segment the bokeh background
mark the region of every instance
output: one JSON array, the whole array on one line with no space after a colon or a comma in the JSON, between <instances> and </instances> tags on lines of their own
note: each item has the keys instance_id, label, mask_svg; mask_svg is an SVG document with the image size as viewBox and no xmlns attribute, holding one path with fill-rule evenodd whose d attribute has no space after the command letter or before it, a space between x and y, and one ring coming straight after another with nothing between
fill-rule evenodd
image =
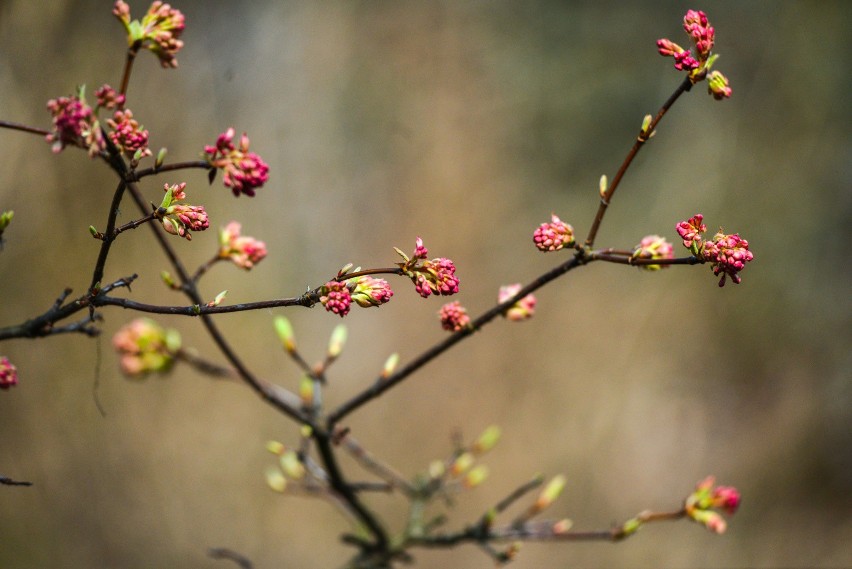
<instances>
[{"instance_id":1,"label":"bokeh background","mask_svg":"<svg viewBox=\"0 0 852 569\"><path fill-rule=\"evenodd\" d=\"M491 423L503 426L504 440L485 460L492 473L484 487L458 497L447 529L462 527L536 472L567 475L568 489L549 515L572 518L577 529L604 529L646 508L673 509L705 474L741 489L745 503L722 538L690 523L652 525L623 544L525 544L514 567L839 567L852 565L850 326L850 4L838 2L652 2L178 2L188 22L177 70L162 71L148 52L138 57L127 104L151 133L151 147L168 146L170 160L193 159L229 125L249 133L253 148L271 165L271 180L254 199L233 199L219 181L209 188L201 170L146 180L142 188L158 201L163 183L186 180L191 199L206 204L215 228L234 218L269 245L270 256L251 273L217 265L201 285L207 296L229 289L229 303L291 296L322 283L344 263L385 267L422 235L432 255L452 257L460 268L461 300L474 315L492 306L499 284L527 282L562 259L538 253L530 243L533 229L554 211L585 236L596 208L598 177L615 174L646 113L654 113L681 79L653 45L659 36L686 42L679 23L688 7L706 10L717 30L718 67L732 80L734 99L715 103L701 85L679 101L624 180L598 237L599 246L630 247L651 232L676 240L674 223L701 211L709 227L741 232L757 255L740 284L719 289L708 267L680 267L652 274L621 266L593 264L540 291L537 317L523 324L496 322L346 422L369 450L411 476L450 450L453 431L471 439ZM21 386L0 394L0 474L35 482L32 488L0 487L0 567L224 567L204 554L209 546L230 546L259 567L340 567L350 551L337 540L348 524L324 501L273 494L264 484L265 440L297 441L297 428L239 384L216 382L185 368L140 382L120 377L110 336L135 314L110 308L99 341L75 335L5 342L0 348L19 368ZM0 132L0 209L16 210L0 259L0 325L12 325L45 311L66 286L83 292L98 250L86 227L102 227L116 180L104 166L72 148L55 157L41 137L4 130ZM46 100L71 93L77 84L119 83L126 43L107 1L36 2L0 1L0 118L47 128ZM326 401L338 404L370 384L390 352L407 360L443 337L435 315L441 300L422 300L400 279L392 302L380 310L352 310L348 348L332 371ZM300 374L281 350L270 324L275 313L289 316L306 357L318 361L337 319L318 308L228 314L220 318L229 338L257 373L294 389ZM107 267L107 280L139 272L132 299L165 304L184 303L158 281L166 261L145 228L120 238ZM494 566L491 560L469 544L451 551L415 551L417 568ZM162 318L201 353L221 362L195 320ZM215 253L213 230L175 245L192 267ZM390 528L400 528L407 508L401 499L377 495L369 500ZM136 215L130 203L122 205L122 222ZM362 476L359 466L345 459L347 473ZM133 1L133 15L139 18L148 5Z\"/></svg>"}]
</instances>

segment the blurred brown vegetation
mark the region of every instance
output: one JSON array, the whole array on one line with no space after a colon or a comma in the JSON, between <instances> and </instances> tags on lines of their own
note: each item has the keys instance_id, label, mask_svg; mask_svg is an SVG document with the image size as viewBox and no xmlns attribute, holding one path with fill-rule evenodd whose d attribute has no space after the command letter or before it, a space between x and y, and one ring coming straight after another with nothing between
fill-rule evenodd
<instances>
[{"instance_id":1,"label":"blurred brown vegetation","mask_svg":"<svg viewBox=\"0 0 852 569\"><path fill-rule=\"evenodd\" d=\"M585 235L597 204L597 179L617 169L646 113L653 113L681 79L653 47L657 37L681 38L680 19L688 7L706 10L717 30L718 67L732 80L734 99L717 104L700 87L680 100L630 171L598 236L600 246L630 247L650 232L676 239L674 223L700 211L713 231L718 225L747 237L756 256L739 285L718 289L708 267L680 267L654 274L598 263L570 275L539 293L540 313L529 323L492 325L349 419L354 433L373 452L411 475L448 451L455 428L471 438L492 422L504 427L504 439L486 460L493 474L483 487L459 499L450 526L469 521L535 472L567 474L569 487L550 515L573 518L577 529L605 528L646 508L672 509L706 473L742 490L745 503L722 538L689 523L651 526L623 544L526 544L514 567L784 567L852 565L850 374L850 6L844 2L441 2L176 2L188 22L177 71L163 71L147 53L137 60L128 105L172 160L193 159L229 125L248 132L253 148L271 164L271 182L253 199L235 199L218 183L209 188L201 171L146 181L143 189L158 200L163 182L187 181L190 196L206 204L216 227L234 218L269 245L271 255L250 274L218 265L201 284L207 296L228 288L229 303L289 296L321 283L342 265L386 266L420 234L434 255L454 258L462 281L461 301L475 314L492 305L499 284L528 281L556 262L532 249L531 230L555 212ZM0 474L33 481L33 488L0 487L0 567L224 567L204 555L209 546L231 546L260 567L339 567L350 553L337 539L348 526L326 503L272 494L261 473L274 458L262 449L267 438L295 442L298 429L241 386L214 382L187 369L139 383L121 378L108 338L135 314L107 309L101 340L72 336L4 342L0 350L20 367L21 386L0 394ZM102 226L115 182L104 166L71 149L56 157L37 136L0 130L0 209L16 210L0 260L0 325L15 324L46 309L66 285L83 291L98 251L87 225ZM71 93L77 83L118 85L126 44L106 1L36 3L5 0L0 5L0 118L47 127L46 99ZM349 346L333 371L326 399L339 403L371 382L388 354L399 350L404 362L443 336L435 316L440 300L420 300L407 282L393 281L395 300L380 310L352 310ZM337 319L320 310L293 309L222 316L229 337L258 373L293 388L299 373L283 354L271 328L273 314L286 313L306 354L318 360ZM168 304L185 302L158 282L166 261L145 229L121 238L107 267L107 279L140 272L132 298ZM474 546L450 551L417 551L416 567L492 567ZM183 333L185 343L216 357L197 321L160 318ZM192 267L215 251L212 231L177 245ZM379 495L369 502L393 525L405 519L405 503ZM132 1L133 14L141 16L148 4ZM123 222L136 215L129 203L122 208Z\"/></svg>"}]
</instances>

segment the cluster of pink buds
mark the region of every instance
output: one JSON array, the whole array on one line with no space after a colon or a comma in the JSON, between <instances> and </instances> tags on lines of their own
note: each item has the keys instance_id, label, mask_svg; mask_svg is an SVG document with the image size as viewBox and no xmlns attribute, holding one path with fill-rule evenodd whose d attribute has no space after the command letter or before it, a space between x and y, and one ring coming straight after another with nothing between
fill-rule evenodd
<instances>
[{"instance_id":1,"label":"cluster of pink buds","mask_svg":"<svg viewBox=\"0 0 852 569\"><path fill-rule=\"evenodd\" d=\"M120 365L123 373L129 377L140 378L150 373L163 373L168 371L174 363L176 355L180 349L181 340L177 331L164 329L158 324L149 318L139 318L122 327L113 337L112 342L120 357Z\"/></svg>"},{"instance_id":2,"label":"cluster of pink buds","mask_svg":"<svg viewBox=\"0 0 852 569\"><path fill-rule=\"evenodd\" d=\"M404 259L404 263L398 263L404 275L410 278L414 284L416 290L421 297L427 298L432 294L447 296L458 293L459 289L459 280L455 275L456 268L452 260L445 258L438 258L427 261L428 251L424 245L422 239L418 236L414 253L411 258L395 247L396 252Z\"/></svg>"},{"instance_id":3,"label":"cluster of pink buds","mask_svg":"<svg viewBox=\"0 0 852 569\"><path fill-rule=\"evenodd\" d=\"M702 253L705 260L712 263L714 275L723 275L718 283L720 287L724 286L728 275L735 284L741 283L741 278L738 273L745 268L745 263L752 261L754 257L753 253L749 250L749 243L737 234L726 234L719 232L714 237L712 241L705 243Z\"/></svg>"},{"instance_id":4,"label":"cluster of pink buds","mask_svg":"<svg viewBox=\"0 0 852 569\"><path fill-rule=\"evenodd\" d=\"M715 480L714 476L709 476L697 484L694 492L685 500L684 507L687 515L696 522L700 523L715 533L720 534L725 532L727 528L726 522L716 510L721 509L730 515L734 515L741 503L741 495L735 488L727 486L715 486Z\"/></svg>"},{"instance_id":5,"label":"cluster of pink buds","mask_svg":"<svg viewBox=\"0 0 852 569\"><path fill-rule=\"evenodd\" d=\"M219 243L220 247L218 256L222 259L228 259L241 268L248 270L265 258L267 252L265 243L249 236L241 236L241 224L234 220L219 232Z\"/></svg>"},{"instance_id":6,"label":"cluster of pink buds","mask_svg":"<svg viewBox=\"0 0 852 569\"><path fill-rule=\"evenodd\" d=\"M556 215L552 213L552 218L550 223L543 223L536 229L533 236L533 240L536 246L540 251L545 252L557 251L565 247L572 247L575 241L573 228L571 225L564 222Z\"/></svg>"},{"instance_id":7,"label":"cluster of pink buds","mask_svg":"<svg viewBox=\"0 0 852 569\"><path fill-rule=\"evenodd\" d=\"M693 84L707 77L708 81L708 91L715 99L720 100L731 96L732 90L726 77L717 71L709 72L716 58L712 53L715 41L715 30L710 24L704 11L688 10L683 21L683 28L689 37L695 51L694 56L692 49L687 50L671 40L664 38L657 41L658 50L661 55L674 58L675 69L689 72L689 77Z\"/></svg>"},{"instance_id":8,"label":"cluster of pink buds","mask_svg":"<svg viewBox=\"0 0 852 569\"><path fill-rule=\"evenodd\" d=\"M129 5L122 0L116 0L112 12L125 28L128 38L128 46L132 49L147 48L155 54L164 68L174 68L178 66L176 55L184 45L182 40L178 39L185 27L185 17L180 11L159 0L153 2L141 22L135 20L131 21Z\"/></svg>"},{"instance_id":9,"label":"cluster of pink buds","mask_svg":"<svg viewBox=\"0 0 852 569\"><path fill-rule=\"evenodd\" d=\"M98 108L103 108L109 110L119 109L123 107L125 102L125 95L119 93L108 84L104 84L94 92L95 94Z\"/></svg>"},{"instance_id":10,"label":"cluster of pink buds","mask_svg":"<svg viewBox=\"0 0 852 569\"><path fill-rule=\"evenodd\" d=\"M245 133L241 136L237 146L232 142L236 132L231 128L218 136L215 146L205 145L205 157L211 168L219 168L223 170L225 186L231 188L237 198L241 193L251 197L255 195L255 190L261 187L268 179L268 165L256 154L249 151L249 139Z\"/></svg>"},{"instance_id":11,"label":"cluster of pink buds","mask_svg":"<svg viewBox=\"0 0 852 569\"><path fill-rule=\"evenodd\" d=\"M360 306L365 308L372 307L377 307L389 301L393 294L388 282L383 279L378 278L374 278L368 275L363 275L346 281L347 287L349 289L352 301L356 302Z\"/></svg>"},{"instance_id":12,"label":"cluster of pink buds","mask_svg":"<svg viewBox=\"0 0 852 569\"><path fill-rule=\"evenodd\" d=\"M113 118L106 121L113 130L109 135L111 141L130 158L140 158L151 155L151 151L148 147L148 132L134 119L131 111L128 109L115 111Z\"/></svg>"},{"instance_id":13,"label":"cluster of pink buds","mask_svg":"<svg viewBox=\"0 0 852 569\"><path fill-rule=\"evenodd\" d=\"M688 220L677 223L676 230L683 240L683 245L694 255L710 263L716 276L722 275L719 284L720 288L725 285L728 275L735 284L741 283L741 278L738 273L745 268L745 264L753 260L754 256L750 250L748 242L737 234L725 234L720 231L713 237L712 241L703 241L702 235L707 229L701 214L696 214Z\"/></svg>"},{"instance_id":14,"label":"cluster of pink buds","mask_svg":"<svg viewBox=\"0 0 852 569\"><path fill-rule=\"evenodd\" d=\"M321 289L320 301L326 310L343 317L349 313L352 300L352 296L345 282L335 281L328 281Z\"/></svg>"},{"instance_id":15,"label":"cluster of pink buds","mask_svg":"<svg viewBox=\"0 0 852 569\"><path fill-rule=\"evenodd\" d=\"M439 311L439 316L442 328L448 331L455 332L466 328L470 323L470 319L465 308L461 305L459 301L453 301L443 305Z\"/></svg>"},{"instance_id":16,"label":"cluster of pink buds","mask_svg":"<svg viewBox=\"0 0 852 569\"><path fill-rule=\"evenodd\" d=\"M674 257L672 244L668 242L662 237L658 235L650 235L643 238L640 243L635 247L632 255L632 259L673 259ZM639 267L646 270L654 271L669 267L669 264L640 264Z\"/></svg>"},{"instance_id":17,"label":"cluster of pink buds","mask_svg":"<svg viewBox=\"0 0 852 569\"><path fill-rule=\"evenodd\" d=\"M17 368L10 361L6 356L0 357L0 389L7 389L18 384Z\"/></svg>"},{"instance_id":18,"label":"cluster of pink buds","mask_svg":"<svg viewBox=\"0 0 852 569\"><path fill-rule=\"evenodd\" d=\"M507 312L503 315L511 321L521 321L531 318L534 314L537 301L536 297L531 293L518 300ZM517 284L501 286L498 295L498 302L503 303L519 293L522 288L522 284Z\"/></svg>"},{"instance_id":19,"label":"cluster of pink buds","mask_svg":"<svg viewBox=\"0 0 852 569\"><path fill-rule=\"evenodd\" d=\"M61 97L49 100L47 106L53 118L53 131L46 136L47 142L52 144L52 150L55 154L60 152L67 146L77 146L86 149L92 158L105 149L105 143L99 123L92 110L85 101L85 89L81 86L77 95L69 97Z\"/></svg>"},{"instance_id":20,"label":"cluster of pink buds","mask_svg":"<svg viewBox=\"0 0 852 569\"><path fill-rule=\"evenodd\" d=\"M702 234L707 230L707 226L703 222L703 214L697 214L688 220L679 222L676 226L676 231L683 240L683 245L695 255L700 253L702 242Z\"/></svg>"},{"instance_id":21,"label":"cluster of pink buds","mask_svg":"<svg viewBox=\"0 0 852 569\"><path fill-rule=\"evenodd\" d=\"M204 206L195 206L176 203L185 199L186 195L184 191L186 183L170 186L165 183L164 188L166 193L162 202L155 212L155 217L161 221L164 228L168 233L191 240L191 231L203 231L209 227L209 221Z\"/></svg>"}]
</instances>

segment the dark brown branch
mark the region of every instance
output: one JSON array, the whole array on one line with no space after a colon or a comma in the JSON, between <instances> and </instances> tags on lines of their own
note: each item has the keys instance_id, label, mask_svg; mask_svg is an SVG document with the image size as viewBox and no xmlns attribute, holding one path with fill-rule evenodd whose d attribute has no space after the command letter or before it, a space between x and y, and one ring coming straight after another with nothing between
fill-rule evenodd
<instances>
[{"instance_id":1,"label":"dark brown branch","mask_svg":"<svg viewBox=\"0 0 852 569\"><path fill-rule=\"evenodd\" d=\"M635 266L652 265L689 265L704 264L706 260L693 256L681 258L663 259L633 258L631 253L626 255L618 253L591 252L589 255L589 260L596 260Z\"/></svg>"},{"instance_id":2,"label":"dark brown branch","mask_svg":"<svg viewBox=\"0 0 852 569\"><path fill-rule=\"evenodd\" d=\"M104 306L111 305L142 312L158 314L192 316L198 316L239 312L289 306L311 306L305 303L304 297L298 297L236 304L232 305L209 306L205 303L185 306L165 306L142 303L128 299L108 296L97 296L91 303L96 306Z\"/></svg>"},{"instance_id":3,"label":"dark brown branch","mask_svg":"<svg viewBox=\"0 0 852 569\"><path fill-rule=\"evenodd\" d=\"M252 569L254 564L246 557L227 548L210 548L208 551L208 556L213 559L220 560L228 560L233 561L242 569Z\"/></svg>"},{"instance_id":4,"label":"dark brown branch","mask_svg":"<svg viewBox=\"0 0 852 569\"><path fill-rule=\"evenodd\" d=\"M153 175L165 172L196 168L210 170L210 166L206 161L200 160L194 161L187 161L169 164L165 164L158 167L153 167L137 170L136 175L137 179L141 179Z\"/></svg>"},{"instance_id":5,"label":"dark brown branch","mask_svg":"<svg viewBox=\"0 0 852 569\"><path fill-rule=\"evenodd\" d=\"M119 93L126 96L127 90L129 85L129 81L134 61L142 44L142 41L137 41L128 47L127 55L120 87Z\"/></svg>"},{"instance_id":6,"label":"dark brown branch","mask_svg":"<svg viewBox=\"0 0 852 569\"><path fill-rule=\"evenodd\" d=\"M0 476L0 484L4 485L17 486L32 486L33 484L32 482L15 480L11 478L4 476Z\"/></svg>"},{"instance_id":7,"label":"dark brown branch","mask_svg":"<svg viewBox=\"0 0 852 569\"><path fill-rule=\"evenodd\" d=\"M348 505L359 519L371 532L375 539L374 544L360 543L363 552L379 551L384 552L388 547L388 539L386 531L368 508L363 505L354 489L345 480L337 463L328 434L324 431L316 430L313 437L328 476L328 482L331 487Z\"/></svg>"},{"instance_id":8,"label":"dark brown branch","mask_svg":"<svg viewBox=\"0 0 852 569\"><path fill-rule=\"evenodd\" d=\"M0 120L0 128L6 128L12 130L16 130L40 135L45 136L49 135L51 131L18 123L2 120Z\"/></svg>"},{"instance_id":9,"label":"dark brown branch","mask_svg":"<svg viewBox=\"0 0 852 569\"><path fill-rule=\"evenodd\" d=\"M298 408L291 405L287 399L281 396L282 389L275 385L255 377L237 355L216 326L209 314L200 313L201 320L216 345L240 376L261 398L299 423L307 424L316 427L311 419ZM185 267L166 238L163 231L157 224L148 224L151 228L155 238L182 282L182 289L192 302L200 306L204 304ZM135 183L128 183L127 187L132 198L141 212L146 213L147 205Z\"/></svg>"}]
</instances>

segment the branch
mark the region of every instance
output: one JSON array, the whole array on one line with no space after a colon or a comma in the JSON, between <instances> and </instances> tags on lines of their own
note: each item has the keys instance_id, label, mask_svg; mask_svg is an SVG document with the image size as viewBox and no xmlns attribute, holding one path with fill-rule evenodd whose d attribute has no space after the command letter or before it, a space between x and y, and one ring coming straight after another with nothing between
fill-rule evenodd
<instances>
[{"instance_id":1,"label":"branch","mask_svg":"<svg viewBox=\"0 0 852 569\"><path fill-rule=\"evenodd\" d=\"M219 560L223 559L233 561L242 569L252 569L254 564L246 557L227 548L210 548L208 551L208 556L213 559Z\"/></svg>"},{"instance_id":2,"label":"branch","mask_svg":"<svg viewBox=\"0 0 852 569\"><path fill-rule=\"evenodd\" d=\"M255 377L237 355L216 326L209 314L199 313L201 320L214 342L242 379L264 400L300 424L305 424L316 427L311 419L296 406L292 405L288 399L282 396L282 392L287 392L283 388ZM149 224L155 238L182 282L182 289L192 302L200 306L204 304L197 289L188 272L158 225L154 224ZM141 213L145 214L148 207L135 182L130 182L126 185L131 196L136 203Z\"/></svg>"},{"instance_id":3,"label":"branch","mask_svg":"<svg viewBox=\"0 0 852 569\"><path fill-rule=\"evenodd\" d=\"M632 148L629 152L611 183L601 197L600 205L585 242L585 248L591 248L593 244L602 221L612 197L629 167L641 148L653 134L654 130L659 122L681 94L691 89L692 83L687 76L660 109L655 118L651 121L646 129L641 130Z\"/></svg>"},{"instance_id":4,"label":"branch","mask_svg":"<svg viewBox=\"0 0 852 569\"><path fill-rule=\"evenodd\" d=\"M51 131L46 130L18 123L2 120L0 120L0 128L6 128L12 130L16 130L40 135L45 136L49 135Z\"/></svg>"},{"instance_id":5,"label":"branch","mask_svg":"<svg viewBox=\"0 0 852 569\"><path fill-rule=\"evenodd\" d=\"M4 476L0 475L0 484L4 485L17 486L32 486L33 484L32 482L15 480L11 478Z\"/></svg>"}]
</instances>

